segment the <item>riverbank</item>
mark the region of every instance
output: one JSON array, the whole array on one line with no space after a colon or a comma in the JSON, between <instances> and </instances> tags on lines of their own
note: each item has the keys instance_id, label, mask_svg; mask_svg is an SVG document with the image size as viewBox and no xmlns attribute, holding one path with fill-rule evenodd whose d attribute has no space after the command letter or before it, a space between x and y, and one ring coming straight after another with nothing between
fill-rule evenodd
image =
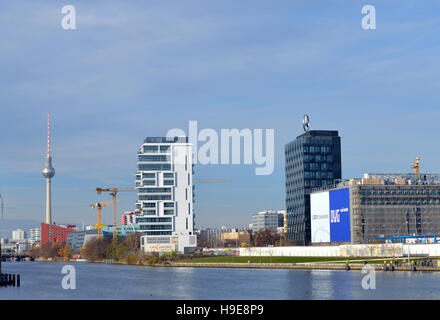
<instances>
[{"instance_id":1,"label":"riverbank","mask_svg":"<svg viewBox=\"0 0 440 320\"><path fill-rule=\"evenodd\" d=\"M266 269L286 269L309 270L362 270L365 264L355 263L350 264L340 263L302 263L298 264L276 263L209 263L174 262L172 263L160 266L165 267L183 267L206 268L243 268ZM440 267L417 267L413 269L412 265L401 265L399 266L393 266L394 271L421 271L440 272ZM390 264L371 264L367 264L372 267L377 271L390 271Z\"/></svg>"},{"instance_id":2,"label":"riverbank","mask_svg":"<svg viewBox=\"0 0 440 320\"><path fill-rule=\"evenodd\" d=\"M412 264L407 264L403 259L393 260L399 264L390 264L393 258L383 258L371 260L363 260L356 259L350 260L347 262L340 259L333 260L327 257L325 261L314 258L309 261L303 262L309 257L295 257L298 262L294 263L264 262L255 262L250 259L246 262L202 262L211 258L207 258L194 259L194 261L169 261L162 263L151 264L147 263L130 264L126 261L104 260L97 261L75 260L65 261L61 259L52 260L46 259L36 259L35 261L44 262L95 263L136 266L165 267L220 268L230 268L269 269L285 269L308 270L350 270L357 271L362 270L366 261L368 265L372 267L377 271L404 271L419 271L440 272L440 267L413 266ZM212 257L212 260L219 260L220 257ZM387 264L382 262L387 260ZM244 259L249 257L240 257ZM272 258L276 260L277 256ZM277 257L280 258L287 258L285 257Z\"/></svg>"}]
</instances>

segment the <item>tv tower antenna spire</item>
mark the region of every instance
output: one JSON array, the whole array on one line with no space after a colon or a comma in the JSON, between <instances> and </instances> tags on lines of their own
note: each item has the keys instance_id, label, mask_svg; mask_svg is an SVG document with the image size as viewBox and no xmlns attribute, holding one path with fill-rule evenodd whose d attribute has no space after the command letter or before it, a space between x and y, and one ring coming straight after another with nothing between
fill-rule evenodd
<instances>
[{"instance_id":1,"label":"tv tower antenna spire","mask_svg":"<svg viewBox=\"0 0 440 320\"><path fill-rule=\"evenodd\" d=\"M50 113L48 113L48 129L47 146L47 157L50 157Z\"/></svg>"},{"instance_id":2,"label":"tv tower antenna spire","mask_svg":"<svg viewBox=\"0 0 440 320\"><path fill-rule=\"evenodd\" d=\"M46 223L48 224L52 224L51 200L51 178L55 175L55 171L53 167L52 166L52 158L50 155L50 113L48 113L48 126L47 149L47 154L45 163L45 167L42 172L44 177L46 178Z\"/></svg>"}]
</instances>

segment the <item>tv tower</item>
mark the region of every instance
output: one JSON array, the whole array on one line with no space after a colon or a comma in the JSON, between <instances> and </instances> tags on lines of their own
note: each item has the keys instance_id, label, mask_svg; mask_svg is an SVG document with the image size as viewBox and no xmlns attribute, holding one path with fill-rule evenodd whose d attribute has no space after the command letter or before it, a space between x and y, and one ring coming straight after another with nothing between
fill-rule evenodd
<instances>
[{"instance_id":1,"label":"tv tower","mask_svg":"<svg viewBox=\"0 0 440 320\"><path fill-rule=\"evenodd\" d=\"M42 172L44 177L46 178L46 223L48 224L52 224L51 201L51 178L55 175L55 171L53 167L52 166L52 158L50 155L50 113L48 113L48 129L47 150L47 154L45 163L45 167Z\"/></svg>"}]
</instances>

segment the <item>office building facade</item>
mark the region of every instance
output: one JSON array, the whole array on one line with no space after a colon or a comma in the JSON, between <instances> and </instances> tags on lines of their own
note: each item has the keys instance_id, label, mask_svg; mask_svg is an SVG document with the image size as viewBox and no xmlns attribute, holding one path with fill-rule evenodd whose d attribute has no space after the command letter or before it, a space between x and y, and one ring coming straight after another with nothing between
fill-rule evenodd
<instances>
[{"instance_id":1,"label":"office building facade","mask_svg":"<svg viewBox=\"0 0 440 320\"><path fill-rule=\"evenodd\" d=\"M308 245L311 241L310 200L310 191L311 189L334 184L334 180L340 180L342 176L341 167L341 141L337 131L332 131L312 130L304 133L285 145L285 169L286 185L287 241L299 245Z\"/></svg>"},{"instance_id":2,"label":"office building facade","mask_svg":"<svg viewBox=\"0 0 440 320\"><path fill-rule=\"evenodd\" d=\"M187 137L168 138L164 137L147 137L141 147L138 156L136 179L136 186L138 193L138 198L136 204L136 222L139 226L139 230L142 234L141 241L141 247L145 252L158 251L177 251L181 253L194 251L197 241L194 229L193 182L192 146L188 141Z\"/></svg>"},{"instance_id":3,"label":"office building facade","mask_svg":"<svg viewBox=\"0 0 440 320\"><path fill-rule=\"evenodd\" d=\"M284 226L284 212L280 211L276 212L272 210L265 210L253 215L252 218L252 231L257 232L262 230L269 229L277 232L277 228Z\"/></svg>"}]
</instances>

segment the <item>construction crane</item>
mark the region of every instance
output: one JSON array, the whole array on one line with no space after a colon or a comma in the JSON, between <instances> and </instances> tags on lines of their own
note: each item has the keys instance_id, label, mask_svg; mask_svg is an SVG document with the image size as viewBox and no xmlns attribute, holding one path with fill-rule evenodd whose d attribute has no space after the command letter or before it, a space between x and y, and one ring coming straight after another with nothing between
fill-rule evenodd
<instances>
[{"instance_id":1,"label":"construction crane","mask_svg":"<svg viewBox=\"0 0 440 320\"><path fill-rule=\"evenodd\" d=\"M118 188L113 187L109 188L97 188L95 189L98 194L100 194L103 192L109 192L112 197L113 213L113 240L115 241L117 238L117 207L116 209L117 193L120 192L133 192L137 191L137 188ZM195 183L220 183L233 181L230 179L196 179L192 181Z\"/></svg>"},{"instance_id":2,"label":"construction crane","mask_svg":"<svg viewBox=\"0 0 440 320\"><path fill-rule=\"evenodd\" d=\"M120 192L130 192L137 191L137 189L135 188L117 188L111 187L113 188L97 188L95 189L98 194L100 194L103 192L109 192L112 197L112 202L111 200L113 211L113 241L116 241L117 237L117 210L116 206L117 202L117 193Z\"/></svg>"},{"instance_id":3,"label":"construction crane","mask_svg":"<svg viewBox=\"0 0 440 320\"><path fill-rule=\"evenodd\" d=\"M420 159L421 158L417 157L414 163L411 164L411 168L415 171L413 172L417 174L421 172L420 171L419 163Z\"/></svg>"},{"instance_id":4,"label":"construction crane","mask_svg":"<svg viewBox=\"0 0 440 320\"><path fill-rule=\"evenodd\" d=\"M104 206L113 204L113 201L106 201L104 202L99 202L95 204L90 205L91 208L97 208L98 210L98 222L96 225L92 225L92 226L97 228L98 230L98 238L102 238L102 229L105 225L106 224L102 224L102 207ZM116 203L118 203L121 201L117 200Z\"/></svg>"}]
</instances>

